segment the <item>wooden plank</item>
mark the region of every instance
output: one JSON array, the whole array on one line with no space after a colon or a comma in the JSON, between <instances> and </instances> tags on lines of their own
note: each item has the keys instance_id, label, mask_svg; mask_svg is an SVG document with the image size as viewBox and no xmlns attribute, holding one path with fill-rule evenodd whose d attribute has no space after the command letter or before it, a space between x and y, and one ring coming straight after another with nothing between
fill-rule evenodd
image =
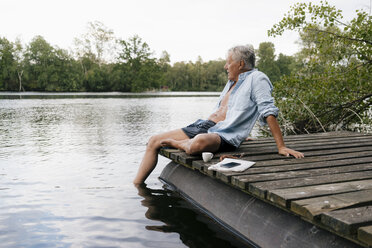
<instances>
[{"instance_id":1,"label":"wooden plank","mask_svg":"<svg viewBox=\"0 0 372 248\"><path fill-rule=\"evenodd\" d=\"M334 137L312 138L306 138L286 139L284 136L284 141L286 145L310 144L313 143L325 143L334 141L337 142L346 142L353 141L357 142L359 139L364 140L372 139L372 135L361 135L359 136L349 137L345 137L339 136L341 137L334 136ZM272 138L269 140L265 140L259 139L255 140L245 141L241 144L241 147L253 147L251 146L260 147L271 146L275 146L276 144L275 140Z\"/></svg>"},{"instance_id":2,"label":"wooden plank","mask_svg":"<svg viewBox=\"0 0 372 248\"><path fill-rule=\"evenodd\" d=\"M162 149L160 150L160 154L164 156L169 158L169 154L172 153L178 154L176 155L180 157L179 160L187 164L190 160L196 159L194 158L199 156L190 156L183 152L177 149L169 148L165 148L167 149ZM326 149L328 144L329 145L333 145L329 147L333 149L338 147L332 146L336 144L342 147L341 143L337 142L338 141L331 140L330 142L324 143L315 143L313 142L308 145L303 146L303 151L312 150L314 149L307 149L305 148L314 147L318 147L317 150L322 149ZM271 146L273 147L264 147L267 149L260 149L259 147L255 146L256 153L251 149L248 150L250 151L246 152L246 155L253 154L272 153L276 153L276 145ZM371 140L359 140L360 145L369 145L372 141L372 137ZM243 152L245 151L244 146L240 149L242 153ZM353 142L352 146L356 146L355 142ZM324 145L320 148L319 145ZM302 147L300 145L297 149ZM365 138L367 137L362 137ZM224 154L226 153L221 153Z\"/></svg>"},{"instance_id":3,"label":"wooden plank","mask_svg":"<svg viewBox=\"0 0 372 248\"><path fill-rule=\"evenodd\" d=\"M274 164L273 160L278 160L277 165L281 165L282 161L286 161L286 163L299 163L297 162L303 163L303 161L307 161L308 159L312 159L316 157L321 160L323 156L324 157L327 158L326 156L332 155L335 156L340 156L342 159L343 154L347 153L352 154L358 152L372 151L372 147L358 147L354 148L349 148L339 149L329 150L317 151L307 152L304 159L294 159L293 157L289 157L287 158L281 155L277 154L262 155L258 155L243 157L242 159L258 162L261 161L264 163L269 163L267 164L272 165Z\"/></svg>"},{"instance_id":4,"label":"wooden plank","mask_svg":"<svg viewBox=\"0 0 372 248\"><path fill-rule=\"evenodd\" d=\"M249 158L241 158L244 160L251 160L257 162L253 167L246 171L241 173L224 173L224 175L220 176L221 178L226 177L223 181L230 182L230 178L230 177L242 175L263 173L270 172L278 172L288 170L302 169L295 165L301 164L309 168L320 168L325 166L323 164L313 163L313 162L333 160L337 161L337 159L350 158L356 158L361 159L364 157L372 155L372 149L366 152L364 148L362 152L355 151L354 148L349 154L344 150L339 150L340 154L334 154L326 156L310 157L306 157L302 159L287 158L280 155L275 155L275 157L279 159L263 160L267 156L257 156ZM218 156L208 163L205 163L201 160L197 160L192 162L192 166L197 169L201 171L207 171L207 168L211 165L219 162ZM268 167L277 165L278 169L273 168L268 171L260 168L266 166ZM283 167L284 164L288 164L288 167ZM332 163L338 163L336 162L330 162L330 166L332 166ZM236 185L238 185L239 178L238 177Z\"/></svg>"},{"instance_id":5,"label":"wooden plank","mask_svg":"<svg viewBox=\"0 0 372 248\"><path fill-rule=\"evenodd\" d=\"M281 155L277 154L268 154L249 156L244 157L241 159L256 161L266 161L254 166L260 166L279 165L283 163L301 163L304 161L309 161L309 162L322 160L323 156L325 160L330 159L335 159L338 155L341 158L353 156L352 154L355 152L362 152L359 156L366 156L366 152L372 151L372 147L357 147L353 148L339 149L320 151L306 152L306 159L301 160L292 158L287 158ZM204 165L200 155L198 156L189 156L184 152L174 149L169 150L169 154L163 154L161 149L159 154L171 159L176 162L180 162L184 164L193 165L201 170ZM218 162L219 156L223 154L219 154L215 154L215 158L216 159L212 160ZM234 155L238 155L241 153L233 152L228 153L223 153L226 154ZM322 156L315 158L313 156Z\"/></svg>"},{"instance_id":6,"label":"wooden plank","mask_svg":"<svg viewBox=\"0 0 372 248\"><path fill-rule=\"evenodd\" d=\"M372 139L365 142L356 142L341 144L327 144L323 145L319 143L317 144L304 146L300 145L296 146L288 146L286 147L291 148L302 152L306 154L307 152L312 151L318 151L331 150L339 148L342 149L346 148L363 147L372 147ZM266 154L276 154L277 152L276 146L274 147L267 147L263 148L261 147L255 148L257 147L247 149L241 148L236 151L237 154L242 154L245 156L255 155Z\"/></svg>"},{"instance_id":7,"label":"wooden plank","mask_svg":"<svg viewBox=\"0 0 372 248\"><path fill-rule=\"evenodd\" d=\"M345 172L367 170L372 168L372 164L367 164L361 165L362 163L366 163L372 161L372 155L371 157L353 158L340 160L326 161L321 162L287 165L268 167L253 167L241 173L228 172L218 172L217 177L226 182L230 182L235 185L244 188L247 183L265 181L276 180L300 177L311 176L325 174L335 174Z\"/></svg>"},{"instance_id":8,"label":"wooden plank","mask_svg":"<svg viewBox=\"0 0 372 248\"><path fill-rule=\"evenodd\" d=\"M372 151L372 146L366 146L364 147L342 148L325 150L313 151L309 151L305 153L305 157L322 156L337 154L349 153L367 151ZM244 159L257 162L258 161L273 160L280 160L284 158L283 156L276 153L274 154L271 153L267 154L256 155L258 154L242 157ZM232 152L228 152L221 154L215 154L215 157L218 158L222 155L234 155L236 156L241 154L242 150L238 149L238 150ZM294 158L290 158L288 159L292 159Z\"/></svg>"},{"instance_id":9,"label":"wooden plank","mask_svg":"<svg viewBox=\"0 0 372 248\"><path fill-rule=\"evenodd\" d=\"M346 182L335 183L331 184L326 184L313 186L299 187L273 190L267 191L267 199L272 202L281 206L289 208L291 201L296 200L322 196L334 194L344 193L368 189L372 189L372 179L370 180L362 180Z\"/></svg>"},{"instance_id":10,"label":"wooden plank","mask_svg":"<svg viewBox=\"0 0 372 248\"><path fill-rule=\"evenodd\" d=\"M327 160L328 158L324 156L333 155L329 158L336 158L337 154L339 154L340 158L346 157L350 155L351 157L353 152L357 152L361 151L364 152L372 150L372 146L370 147L360 147L343 149L339 149L320 151L306 152L306 159L301 160L292 158L286 158L278 154L260 155L245 157L242 159L256 161L256 162L261 161L266 161L262 165L266 165L275 164L279 165L283 162L296 164L310 159L309 162L317 160L319 161L323 157ZM169 158L176 162L179 162L183 164L187 164L188 166L192 166L202 171L207 172L207 168L203 168L206 166L207 167L201 159L201 156L190 156L183 152L174 152L170 153L170 157ZM216 153L216 159L212 161L218 162L219 157ZM360 156L365 156L365 154L361 154ZM311 156L320 156L315 158ZM261 165L258 163L257 167Z\"/></svg>"},{"instance_id":11,"label":"wooden plank","mask_svg":"<svg viewBox=\"0 0 372 248\"><path fill-rule=\"evenodd\" d=\"M178 149L168 148L164 149L161 149L161 150L160 154L163 150L164 154L161 154L167 157L169 156L168 153L171 152L181 152ZM344 141L345 139L345 137L337 137L339 136L334 137L330 136L332 138L328 143L328 144L341 143L336 140L335 142L335 138L343 138ZM365 139L367 138L371 138L372 140L372 135L367 136L365 135L360 136L359 134L361 140L360 141ZM258 142L259 143L254 146L257 147L257 145L260 145L267 146L261 142L265 141L260 139L259 138ZM314 142L312 141L307 141L312 143L309 143L314 145ZM276 147L274 143L273 145L274 149ZM322 144L327 144L327 141L326 143L322 142L324 143L319 143ZM300 141L305 139L303 139L301 137ZM273 140L272 140L273 142L275 141ZM254 143L249 143L252 144ZM291 142L290 140L289 142ZM245 144L244 142L243 144ZM332 143L329 143L330 142Z\"/></svg>"},{"instance_id":12,"label":"wooden plank","mask_svg":"<svg viewBox=\"0 0 372 248\"><path fill-rule=\"evenodd\" d=\"M183 164L187 164L188 166L192 166L192 161L196 160L200 160L201 156L199 155L195 156L191 155L187 155L185 152L181 151L172 153L170 157L173 161L182 163Z\"/></svg>"},{"instance_id":13,"label":"wooden plank","mask_svg":"<svg viewBox=\"0 0 372 248\"><path fill-rule=\"evenodd\" d=\"M292 157L279 156L279 159L267 160L256 161L256 163L254 167L277 166L289 165L298 164L306 164L315 162L319 162L337 160L352 158L357 158L368 157L372 156L372 148L371 150L365 149L361 149L362 151L354 151L349 153L345 151L342 151L342 153L338 153L329 155L318 156L320 155L314 156L305 156L305 158L299 159L295 159ZM247 157L244 157L240 159L247 160L251 160Z\"/></svg>"},{"instance_id":14,"label":"wooden plank","mask_svg":"<svg viewBox=\"0 0 372 248\"><path fill-rule=\"evenodd\" d=\"M200 155L198 156L190 156L185 153L178 150L171 150L170 149L169 154L163 154L167 157L169 157L173 160L177 162L181 162L182 164L186 164L190 166L192 166L193 161L200 160ZM344 152L351 152L361 150L367 150L371 149L372 151L372 146L364 149L363 149L359 147L353 148L349 148L348 150L342 149L338 149L323 151L318 151L306 152L306 156L314 156L321 155L334 154L339 152L343 153ZM263 151L262 150L257 153L264 153L261 155L254 154L254 158L258 160L263 159L265 160L270 159L276 159L280 158L283 159L283 156L276 154L276 150L272 151L270 149L269 153L271 154L267 154L268 151ZM246 157L246 159L249 159L253 157L251 155L250 157ZM216 158L218 158L220 154L216 154ZM230 154L235 154L240 151L236 151L236 152ZM201 165L199 165L198 168L201 168ZM230 153L223 153L225 154L229 154ZM334 148L334 146L331 147ZM240 152L242 152L241 149Z\"/></svg>"},{"instance_id":15,"label":"wooden plank","mask_svg":"<svg viewBox=\"0 0 372 248\"><path fill-rule=\"evenodd\" d=\"M342 234L347 236L356 235L359 227L367 226L372 224L372 206L366 206L362 207L348 209L338 210L321 214L320 216L321 222L328 227L331 227L335 231Z\"/></svg>"},{"instance_id":16,"label":"wooden plank","mask_svg":"<svg viewBox=\"0 0 372 248\"><path fill-rule=\"evenodd\" d=\"M336 138L338 139L333 138L318 140L317 139L313 140L303 140L303 139L292 141L285 141L286 146L300 146L298 145L305 146L317 145L336 144L345 144L353 142L366 142L371 141L372 137L372 136L360 136L358 137L349 138L341 137ZM246 142L247 143L242 143L241 148L260 147L276 147L276 144L274 140L271 142L256 142L252 143Z\"/></svg>"},{"instance_id":17,"label":"wooden plank","mask_svg":"<svg viewBox=\"0 0 372 248\"><path fill-rule=\"evenodd\" d=\"M290 179L286 179L282 180L265 182L253 183L249 184L247 190L251 193L262 198L266 198L267 192L276 189L280 189L298 187L317 185L335 183L339 182L343 182L354 181L360 179L368 179L372 178L372 171L363 171L361 172L355 172L345 173L333 175L326 175L310 177Z\"/></svg>"},{"instance_id":18,"label":"wooden plank","mask_svg":"<svg viewBox=\"0 0 372 248\"><path fill-rule=\"evenodd\" d=\"M162 149L160 153L160 154L173 160L191 166L193 161L198 160L200 160L200 155L198 156L191 156L179 150L175 149ZM261 150L257 152L251 151L250 154L253 154L256 159L258 160L263 159L267 160L268 159L273 159L284 158L276 153L276 149L263 151L261 148ZM320 153L319 151L311 152L306 152L306 156L314 156L319 155L319 152L321 155L328 154L333 154L339 152L345 152L345 149L335 149L329 151ZM225 154L238 154L245 151L243 151L238 149L236 152L228 153L222 153ZM351 148L350 152L354 151L363 150L365 150L358 147L354 147L356 148ZM223 154L216 154L216 158L218 158L218 156ZM372 146L371 148L367 147L366 150L371 149L372 151ZM258 153L263 155L257 155L257 153ZM265 156L263 157L259 158L261 157L259 156ZM334 146L331 148L335 148Z\"/></svg>"},{"instance_id":19,"label":"wooden plank","mask_svg":"<svg viewBox=\"0 0 372 248\"><path fill-rule=\"evenodd\" d=\"M364 190L360 191L340 194L331 196L326 196L307 199L295 201L291 202L291 210L296 213L302 216L311 221L318 217L320 214L334 210L364 204L372 204L372 190Z\"/></svg>"},{"instance_id":20,"label":"wooden plank","mask_svg":"<svg viewBox=\"0 0 372 248\"><path fill-rule=\"evenodd\" d=\"M338 132L318 133L313 134L309 134L293 135L283 136L284 141L306 140L311 140L330 139L335 139L340 138L351 137L372 136L371 134L360 133L344 131L340 131ZM243 144L247 143L251 143L255 142L259 143L266 142L274 142L274 141L273 137L259 137L257 138L253 138L253 140L245 141L244 140Z\"/></svg>"},{"instance_id":21,"label":"wooden plank","mask_svg":"<svg viewBox=\"0 0 372 248\"><path fill-rule=\"evenodd\" d=\"M358 240L359 240L365 243L370 246L372 246L372 225L370 226L362 227L358 229Z\"/></svg>"},{"instance_id":22,"label":"wooden plank","mask_svg":"<svg viewBox=\"0 0 372 248\"><path fill-rule=\"evenodd\" d=\"M272 167L262 167L259 169L267 168L268 170L263 173L256 174L250 173L247 171L242 175L237 173L233 174L234 178L232 181L233 184L259 182L285 179L305 177L328 174L337 174L347 172L354 172L359 171L372 170L372 163L364 164L367 162L372 161L372 157L366 157L358 160L354 159L341 160L320 162L312 164L301 164L293 166L292 165L286 166L274 167L280 169L284 168L283 172L280 171L272 172ZM219 172L217 175L218 179L223 173ZM221 176L221 180L226 179ZM223 176L227 177L229 174L225 175Z\"/></svg>"},{"instance_id":23,"label":"wooden plank","mask_svg":"<svg viewBox=\"0 0 372 248\"><path fill-rule=\"evenodd\" d=\"M351 158L359 158L372 156L372 148L371 151L370 151L362 149L362 151L358 151L350 152L351 153L344 152L337 154L326 155L320 156L305 156L305 158L301 159L295 159L292 157L287 157L281 156L281 159L272 160L260 161L254 165L256 166L254 167L269 166L273 166L278 165L282 166L284 164L288 165L293 164L301 164L317 162L326 161L337 160ZM248 158L241 158L244 159L248 160Z\"/></svg>"},{"instance_id":24,"label":"wooden plank","mask_svg":"<svg viewBox=\"0 0 372 248\"><path fill-rule=\"evenodd\" d=\"M339 173L356 171L369 170L371 167L371 163L365 163L371 161L372 157L363 157L365 158L353 159L338 160L330 161L318 162L311 164L299 164L278 166L268 167L259 167L255 168L253 167L249 169L243 173L239 174L235 174L231 173L224 176L226 177L232 175L231 179L231 183L239 187L246 189L248 184L254 182L261 182L293 178L300 177L309 177L318 175L335 174ZM222 177L222 173L219 173L218 176Z\"/></svg>"},{"instance_id":25,"label":"wooden plank","mask_svg":"<svg viewBox=\"0 0 372 248\"><path fill-rule=\"evenodd\" d=\"M170 155L171 153L180 152L180 150L171 148L163 148L159 150L159 154L165 157L170 158Z\"/></svg>"}]
</instances>

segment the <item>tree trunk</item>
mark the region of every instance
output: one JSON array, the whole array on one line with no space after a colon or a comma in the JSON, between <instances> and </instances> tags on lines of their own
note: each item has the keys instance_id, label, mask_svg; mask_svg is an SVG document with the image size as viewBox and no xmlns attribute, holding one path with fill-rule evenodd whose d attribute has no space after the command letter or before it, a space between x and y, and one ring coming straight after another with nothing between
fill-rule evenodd
<instances>
[{"instance_id":1,"label":"tree trunk","mask_svg":"<svg viewBox=\"0 0 372 248\"><path fill-rule=\"evenodd\" d=\"M22 80L23 70L19 71L17 71L19 82L19 93L21 91L23 87L22 86Z\"/></svg>"}]
</instances>

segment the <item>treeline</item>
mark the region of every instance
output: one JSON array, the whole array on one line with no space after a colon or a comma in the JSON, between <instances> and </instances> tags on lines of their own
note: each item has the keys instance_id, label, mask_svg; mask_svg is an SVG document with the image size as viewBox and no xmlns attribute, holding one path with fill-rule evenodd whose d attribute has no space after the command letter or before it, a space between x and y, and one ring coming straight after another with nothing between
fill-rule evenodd
<instances>
[{"instance_id":1,"label":"treeline","mask_svg":"<svg viewBox=\"0 0 372 248\"><path fill-rule=\"evenodd\" d=\"M223 59L205 62L199 57L196 62L177 62L172 65L170 63L170 55L164 50L159 58L155 58L148 44L139 37L134 36L126 40L116 38L112 31L99 22L88 23L88 31L75 40L73 49L69 51L52 45L40 36L34 37L29 44L24 45L17 39L14 43L0 36L0 91L37 91L60 92L106 92L110 91L135 92L154 90L189 91L220 91L224 86L227 80L227 76L224 67L225 62ZM258 58L258 67L269 75L273 81L277 81L282 75L289 75L293 57L282 55L275 59L273 43L261 43L257 52Z\"/></svg>"},{"instance_id":2,"label":"treeline","mask_svg":"<svg viewBox=\"0 0 372 248\"><path fill-rule=\"evenodd\" d=\"M219 90L224 84L226 80L226 74L223 68L224 61L210 61L205 63L200 60L195 63L191 62L177 62L172 67L169 63L169 56L165 51L159 59L153 58L148 45L136 35L128 40L119 40L117 44L119 48L115 62L108 62L93 53L83 53L79 56L60 48L52 46L42 36L36 36L24 49L19 41L11 42L4 38L0 38L0 90L5 91L51 91L58 92L67 91L72 92L77 91L104 92L111 91L134 92L163 89L172 90L195 90L210 91Z\"/></svg>"}]
</instances>

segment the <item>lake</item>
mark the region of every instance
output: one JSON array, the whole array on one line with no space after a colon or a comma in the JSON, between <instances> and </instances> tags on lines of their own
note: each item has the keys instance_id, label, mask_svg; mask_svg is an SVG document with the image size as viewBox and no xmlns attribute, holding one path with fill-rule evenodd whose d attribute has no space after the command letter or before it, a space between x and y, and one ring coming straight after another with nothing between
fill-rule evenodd
<instances>
[{"instance_id":1,"label":"lake","mask_svg":"<svg viewBox=\"0 0 372 248\"><path fill-rule=\"evenodd\" d=\"M169 160L160 156L158 166L146 181L147 185L137 189L132 183L146 146L146 142L151 135L185 126L199 118L206 118L211 112L218 98L216 93L174 93L128 94L115 93L101 94L56 94L28 93L24 94L0 93L0 247L163 247L234 247L239 246L231 236L218 227L215 223L196 211L190 204L179 198L173 193L164 189L157 178Z\"/></svg>"}]
</instances>

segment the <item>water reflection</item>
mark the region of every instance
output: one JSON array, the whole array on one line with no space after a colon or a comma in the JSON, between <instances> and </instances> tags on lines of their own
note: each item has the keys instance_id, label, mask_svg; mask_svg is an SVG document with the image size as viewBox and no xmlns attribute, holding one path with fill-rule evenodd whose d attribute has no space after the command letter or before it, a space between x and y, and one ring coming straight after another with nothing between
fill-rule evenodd
<instances>
[{"instance_id":1,"label":"water reflection","mask_svg":"<svg viewBox=\"0 0 372 248\"><path fill-rule=\"evenodd\" d=\"M218 229L211 221L197 212L192 206L169 191L160 189L153 189L149 188L144 184L137 186L139 196L144 198L141 202L142 205L148 208L145 215L148 219L160 221L165 224L157 225L146 225L147 230L169 233L174 232L179 233L181 241L189 247L194 248L206 247L204 248L218 248L237 247L243 244L233 244L225 239L218 238L219 235L224 235L223 231Z\"/></svg>"},{"instance_id":2,"label":"water reflection","mask_svg":"<svg viewBox=\"0 0 372 248\"><path fill-rule=\"evenodd\" d=\"M209 223L205 217L196 213L192 207L182 200L161 189L161 184L157 179L168 160L160 156L158 166L147 180L148 187L137 189L133 187L132 182L143 154L148 137L154 134L184 126L198 119L208 117L218 97L209 97L129 98L85 98L0 100L0 247L85 247L133 247L137 248L160 247L231 247L224 233L214 229L215 225Z\"/></svg>"},{"instance_id":3,"label":"water reflection","mask_svg":"<svg viewBox=\"0 0 372 248\"><path fill-rule=\"evenodd\" d=\"M24 209L7 215L7 217L1 220L2 224L0 233L1 247L70 247L71 244L63 242L65 235L61 234L59 228L49 224L55 221L65 221L64 217L55 216L49 213L35 209L34 210L28 209L30 206L23 206Z\"/></svg>"}]
</instances>

